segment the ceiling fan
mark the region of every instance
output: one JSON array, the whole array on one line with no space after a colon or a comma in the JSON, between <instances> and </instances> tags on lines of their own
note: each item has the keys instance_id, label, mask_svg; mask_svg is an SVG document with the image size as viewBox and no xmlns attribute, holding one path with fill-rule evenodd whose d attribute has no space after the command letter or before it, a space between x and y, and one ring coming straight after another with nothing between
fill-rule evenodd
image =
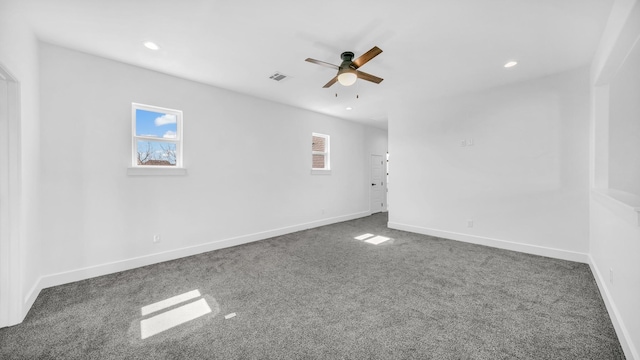
<instances>
[{"instance_id":1,"label":"ceiling fan","mask_svg":"<svg viewBox=\"0 0 640 360\"><path fill-rule=\"evenodd\" d=\"M374 47L353 61L354 53L349 51L341 53L341 59L343 60L340 66L309 58L308 57L305 61L338 70L337 75L322 87L327 88L338 82L344 86L349 86L354 84L357 78L358 78L379 84L383 79L373 75L357 70L359 68L379 54L383 51L375 45Z\"/></svg>"}]
</instances>

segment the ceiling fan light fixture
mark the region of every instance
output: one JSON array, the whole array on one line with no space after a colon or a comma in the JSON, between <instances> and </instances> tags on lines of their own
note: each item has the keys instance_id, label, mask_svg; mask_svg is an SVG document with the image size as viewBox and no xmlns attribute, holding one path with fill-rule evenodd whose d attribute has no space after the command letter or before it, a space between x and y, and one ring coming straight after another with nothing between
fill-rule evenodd
<instances>
[{"instance_id":1,"label":"ceiling fan light fixture","mask_svg":"<svg viewBox=\"0 0 640 360\"><path fill-rule=\"evenodd\" d=\"M355 70L348 68L346 69L341 69L339 72L338 77L338 81L341 85L345 86L349 86L353 85L356 81L357 80L357 76Z\"/></svg>"},{"instance_id":2,"label":"ceiling fan light fixture","mask_svg":"<svg viewBox=\"0 0 640 360\"><path fill-rule=\"evenodd\" d=\"M337 70L337 75L324 85L323 88L329 88L337 82L344 86L351 86L359 79L379 84L383 79L373 75L357 70L383 51L376 46L373 47L373 48L354 60L354 53L349 51L343 52L341 55L342 62L340 66L310 58L307 58L305 61ZM360 96L356 95L356 99Z\"/></svg>"}]
</instances>

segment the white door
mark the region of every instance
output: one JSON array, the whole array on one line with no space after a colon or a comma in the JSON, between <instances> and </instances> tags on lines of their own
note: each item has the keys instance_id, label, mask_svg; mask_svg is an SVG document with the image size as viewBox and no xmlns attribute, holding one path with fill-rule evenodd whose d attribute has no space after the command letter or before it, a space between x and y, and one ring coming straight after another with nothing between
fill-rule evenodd
<instances>
[{"instance_id":1,"label":"white door","mask_svg":"<svg viewBox=\"0 0 640 360\"><path fill-rule=\"evenodd\" d=\"M382 155L371 155L371 159L370 204L371 213L375 213L380 212L384 210L384 189L385 191L384 182L384 160Z\"/></svg>"}]
</instances>

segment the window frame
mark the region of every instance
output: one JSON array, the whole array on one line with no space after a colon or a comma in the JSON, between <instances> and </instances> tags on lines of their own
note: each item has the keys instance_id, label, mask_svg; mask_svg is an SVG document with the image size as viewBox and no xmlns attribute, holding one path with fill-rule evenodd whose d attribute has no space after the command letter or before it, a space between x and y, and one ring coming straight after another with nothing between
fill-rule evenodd
<instances>
[{"instance_id":1,"label":"window frame","mask_svg":"<svg viewBox=\"0 0 640 360\"><path fill-rule=\"evenodd\" d=\"M131 136L132 140L131 161L131 168L138 169L184 169L183 162L183 112L180 110L132 102L131 104L132 118L131 117L132 131ZM158 137L140 136L136 135L136 120L137 122L136 110L141 110L174 115L176 116L176 137L173 139L162 138ZM162 165L140 165L137 160L138 146L138 140L176 144L176 163L174 166Z\"/></svg>"},{"instance_id":2,"label":"window frame","mask_svg":"<svg viewBox=\"0 0 640 360\"><path fill-rule=\"evenodd\" d=\"M330 146L330 135L326 134L317 133L313 132L312 135L312 153L311 160L312 164L311 171L312 174L330 174L331 170L330 151L331 147ZM325 152L317 151L313 150L313 137L321 137L325 139ZM313 161L313 155L320 155L324 156L325 160L324 165L325 163L325 168L314 168Z\"/></svg>"}]
</instances>

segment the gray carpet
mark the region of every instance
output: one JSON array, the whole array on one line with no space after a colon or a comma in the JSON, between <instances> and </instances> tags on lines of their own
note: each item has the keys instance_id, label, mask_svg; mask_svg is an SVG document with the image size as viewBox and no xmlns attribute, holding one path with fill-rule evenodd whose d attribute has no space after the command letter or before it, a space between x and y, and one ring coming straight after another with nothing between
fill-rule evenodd
<instances>
[{"instance_id":1,"label":"gray carpet","mask_svg":"<svg viewBox=\"0 0 640 360\"><path fill-rule=\"evenodd\" d=\"M479 246L388 229L386 213L318 228L43 290L23 323L13 327L0 329L0 358L5 359L346 359L624 359L623 353L588 265ZM211 313L141 340L140 321L204 299L211 309ZM197 289L201 296L146 316L141 315L141 307ZM364 233L388 236L394 239L378 246L352 239ZM236 313L236 317L224 319L229 313Z\"/></svg>"}]
</instances>

